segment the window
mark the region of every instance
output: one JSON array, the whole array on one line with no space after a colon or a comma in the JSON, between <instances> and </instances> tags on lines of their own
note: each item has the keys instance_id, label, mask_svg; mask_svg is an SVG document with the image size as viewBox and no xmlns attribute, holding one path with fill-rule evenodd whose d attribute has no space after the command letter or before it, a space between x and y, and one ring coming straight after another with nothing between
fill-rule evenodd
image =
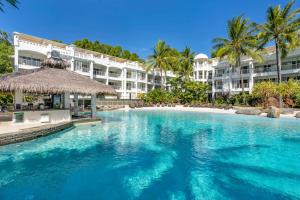
<instances>
[{"instance_id":1,"label":"window","mask_svg":"<svg viewBox=\"0 0 300 200\"><path fill-rule=\"evenodd\" d=\"M204 79L207 79L207 71L204 71Z\"/></svg>"},{"instance_id":2,"label":"window","mask_svg":"<svg viewBox=\"0 0 300 200\"><path fill-rule=\"evenodd\" d=\"M83 63L85 62L75 60L75 71L80 71L84 72L89 73L90 69L88 65L88 63Z\"/></svg>"},{"instance_id":3,"label":"window","mask_svg":"<svg viewBox=\"0 0 300 200\"><path fill-rule=\"evenodd\" d=\"M41 66L41 62L43 62L39 59L33 58L24 56L20 56L19 59L19 64L27 65L32 66L39 67Z\"/></svg>"},{"instance_id":4,"label":"window","mask_svg":"<svg viewBox=\"0 0 300 200\"><path fill-rule=\"evenodd\" d=\"M199 71L199 73L198 78L201 79L203 78L203 71Z\"/></svg>"}]
</instances>

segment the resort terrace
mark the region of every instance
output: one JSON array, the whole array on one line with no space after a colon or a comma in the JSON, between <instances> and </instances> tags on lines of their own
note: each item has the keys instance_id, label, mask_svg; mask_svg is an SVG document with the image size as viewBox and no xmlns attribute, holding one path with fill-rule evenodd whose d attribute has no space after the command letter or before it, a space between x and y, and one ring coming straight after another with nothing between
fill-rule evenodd
<instances>
[{"instance_id":1,"label":"resort terrace","mask_svg":"<svg viewBox=\"0 0 300 200\"><path fill-rule=\"evenodd\" d=\"M28 124L51 123L57 123L69 121L72 119L71 109L74 116L78 116L79 109L78 106L78 101L79 95L84 96L89 96L91 99L91 117L96 118L96 100L97 96L110 95L116 95L115 90L111 87L71 71L67 70L67 64L61 60L56 60L51 58L44 61L43 66L39 69L15 72L0 77L0 91L12 93L14 94L14 100L13 121L11 126L16 123L25 125ZM34 105L31 103L24 103L24 98L25 94L34 95L38 100L38 104ZM71 102L71 96L73 100Z\"/></svg>"}]
</instances>

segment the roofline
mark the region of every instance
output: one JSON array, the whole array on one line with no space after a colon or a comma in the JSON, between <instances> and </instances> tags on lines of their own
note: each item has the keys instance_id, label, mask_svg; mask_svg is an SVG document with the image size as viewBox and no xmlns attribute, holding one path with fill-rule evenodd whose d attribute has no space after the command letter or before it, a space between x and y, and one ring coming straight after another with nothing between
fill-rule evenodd
<instances>
[{"instance_id":1,"label":"roofline","mask_svg":"<svg viewBox=\"0 0 300 200\"><path fill-rule=\"evenodd\" d=\"M118 62L122 62L120 61L126 62L137 63L141 65L143 65L143 63L136 61L131 61L127 59L121 58L114 56L110 56L112 55L105 54L90 50L78 47L76 45L72 44L70 44L62 43L47 39L31 35L23 33L17 32L13 32L14 35L23 36L30 38L28 39L38 40L40 41L36 41L42 43L57 45L56 46L65 48L65 47L69 46L74 45L75 49L82 51L88 54L92 54L97 56L102 55L107 58L110 58L116 60L121 60L119 61L115 61Z\"/></svg>"}]
</instances>

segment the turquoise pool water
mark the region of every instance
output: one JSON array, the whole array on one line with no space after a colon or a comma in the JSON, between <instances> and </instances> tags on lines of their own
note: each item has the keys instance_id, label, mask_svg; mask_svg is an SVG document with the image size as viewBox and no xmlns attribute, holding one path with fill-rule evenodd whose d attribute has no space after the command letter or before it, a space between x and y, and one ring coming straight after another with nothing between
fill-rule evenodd
<instances>
[{"instance_id":1,"label":"turquoise pool water","mask_svg":"<svg viewBox=\"0 0 300 200\"><path fill-rule=\"evenodd\" d=\"M203 199L207 200L224 199L300 199L300 121L289 119L270 119L258 117L195 113L189 112L131 111L133 112L115 112L99 113L104 119L103 123L96 125L84 125L44 138L24 143L0 147L0 200L9 199L15 200L22 199L159 199Z\"/></svg>"}]
</instances>

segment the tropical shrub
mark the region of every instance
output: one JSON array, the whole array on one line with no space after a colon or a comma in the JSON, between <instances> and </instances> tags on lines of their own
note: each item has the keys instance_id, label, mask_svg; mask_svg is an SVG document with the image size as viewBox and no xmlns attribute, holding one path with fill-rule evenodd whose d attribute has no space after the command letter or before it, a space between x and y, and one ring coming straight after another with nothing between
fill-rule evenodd
<instances>
[{"instance_id":1,"label":"tropical shrub","mask_svg":"<svg viewBox=\"0 0 300 200\"><path fill-rule=\"evenodd\" d=\"M205 83L195 82L185 82L183 85L183 91L180 96L180 102L183 103L190 103L193 101L201 103L206 102L208 101L208 97L209 85Z\"/></svg>"},{"instance_id":2,"label":"tropical shrub","mask_svg":"<svg viewBox=\"0 0 300 200\"><path fill-rule=\"evenodd\" d=\"M146 94L140 94L139 97L142 100L146 103L153 103L151 104L164 103L168 104L171 103L177 103L179 102L183 104L190 103L196 104L203 103L208 101L208 97L209 85L207 84L196 82L183 82L183 88L180 87L178 83L178 79L174 79L170 81L171 83L171 91L167 91L163 89L155 89L151 91Z\"/></svg>"},{"instance_id":3,"label":"tropical shrub","mask_svg":"<svg viewBox=\"0 0 300 200\"><path fill-rule=\"evenodd\" d=\"M13 102L13 96L10 94L4 93L0 93L0 106L7 106L12 104Z\"/></svg>"},{"instance_id":4,"label":"tropical shrub","mask_svg":"<svg viewBox=\"0 0 300 200\"><path fill-rule=\"evenodd\" d=\"M300 86L299 82L293 79L290 79L289 81L281 83L278 87L279 93L282 95L283 101L286 105L291 107L295 106L295 103L297 95L300 93Z\"/></svg>"},{"instance_id":5,"label":"tropical shrub","mask_svg":"<svg viewBox=\"0 0 300 200\"><path fill-rule=\"evenodd\" d=\"M279 96L281 95L285 106L292 107L296 105L300 106L300 85L298 81L291 79L289 81L278 84L271 82L263 82L255 84L253 89L252 96L260 101L264 107L266 107L272 105L279 106Z\"/></svg>"},{"instance_id":6,"label":"tropical shrub","mask_svg":"<svg viewBox=\"0 0 300 200\"><path fill-rule=\"evenodd\" d=\"M258 101L260 101L264 107L266 107L268 106L268 102L269 98L277 98L279 95L277 84L274 83L270 81L264 81L259 83L258 83L254 85L253 89L252 94L253 97L258 99Z\"/></svg>"},{"instance_id":7,"label":"tropical shrub","mask_svg":"<svg viewBox=\"0 0 300 200\"><path fill-rule=\"evenodd\" d=\"M163 89L155 89L145 94L139 96L141 100L142 100L146 103L158 104L159 103L175 103L176 101L176 99L172 93L167 91Z\"/></svg>"}]
</instances>

